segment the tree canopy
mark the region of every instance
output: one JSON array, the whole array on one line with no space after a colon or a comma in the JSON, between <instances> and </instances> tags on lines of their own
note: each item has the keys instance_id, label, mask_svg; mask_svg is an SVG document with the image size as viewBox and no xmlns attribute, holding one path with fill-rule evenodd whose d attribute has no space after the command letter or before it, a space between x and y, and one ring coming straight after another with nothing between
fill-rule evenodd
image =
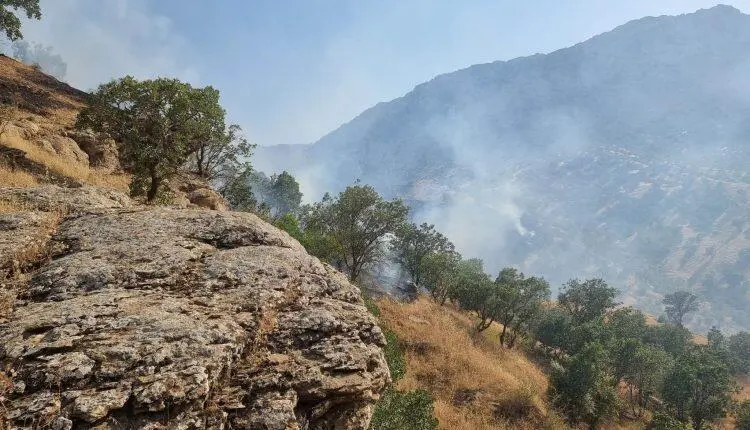
<instances>
[{"instance_id":1,"label":"tree canopy","mask_svg":"<svg viewBox=\"0 0 750 430\"><path fill-rule=\"evenodd\" d=\"M120 143L123 165L135 175L130 190L135 195L145 194L148 202L153 201L165 179L171 176L203 145L209 142L227 139L232 133L225 125L225 112L219 103L219 91L211 87L195 88L176 79L159 78L140 81L128 76L102 85L93 93L90 103L78 116L77 127L107 133Z\"/></svg>"},{"instance_id":2,"label":"tree canopy","mask_svg":"<svg viewBox=\"0 0 750 430\"><path fill-rule=\"evenodd\" d=\"M303 217L305 227L331 238L335 243L334 250L338 255L340 262L352 281L356 281L365 266L376 261L382 252L386 236L393 233L405 223L409 208L400 200L385 201L370 185L353 185L348 187L336 197L325 196L323 200L313 205Z\"/></svg>"},{"instance_id":3,"label":"tree canopy","mask_svg":"<svg viewBox=\"0 0 750 430\"><path fill-rule=\"evenodd\" d=\"M436 230L434 225L425 223L418 226L413 223L403 225L396 230L392 246L398 261L410 277L412 282L416 285L421 286L425 274L428 269L423 262L428 255L435 254L440 254L447 255L455 252L455 247L443 234Z\"/></svg>"},{"instance_id":4,"label":"tree canopy","mask_svg":"<svg viewBox=\"0 0 750 430\"><path fill-rule=\"evenodd\" d=\"M41 19L41 9L39 4L39 0L0 0L0 30L4 31L7 38L12 41L20 39L23 37L21 30L21 22L17 14L22 11L28 19Z\"/></svg>"},{"instance_id":5,"label":"tree canopy","mask_svg":"<svg viewBox=\"0 0 750 430\"><path fill-rule=\"evenodd\" d=\"M599 278L582 281L577 279L573 279L567 282L558 296L558 301L560 305L568 311L576 323L582 323L593 320L604 315L606 311L614 307L616 303L614 299L618 293L617 289L608 286L606 282Z\"/></svg>"},{"instance_id":6,"label":"tree canopy","mask_svg":"<svg viewBox=\"0 0 750 430\"><path fill-rule=\"evenodd\" d=\"M683 326L683 321L686 314L697 311L699 303L696 295L686 291L678 291L674 293L666 295L663 300L667 316L670 322L679 326Z\"/></svg>"}]
</instances>

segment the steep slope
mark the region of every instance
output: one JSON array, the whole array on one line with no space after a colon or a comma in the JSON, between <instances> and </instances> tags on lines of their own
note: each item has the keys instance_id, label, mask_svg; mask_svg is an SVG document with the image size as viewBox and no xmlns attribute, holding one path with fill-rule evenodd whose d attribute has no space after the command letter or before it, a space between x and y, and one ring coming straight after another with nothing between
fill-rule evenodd
<instances>
[{"instance_id":1,"label":"steep slope","mask_svg":"<svg viewBox=\"0 0 750 430\"><path fill-rule=\"evenodd\" d=\"M390 378L381 348L386 340L372 317L367 313L357 287L349 283L343 275L307 254L297 241L251 214L138 206L121 193L88 187L72 189L51 186L36 188L0 188L0 252L0 429L72 428L215 429L278 429L367 428L373 406Z\"/></svg>"},{"instance_id":2,"label":"steep slope","mask_svg":"<svg viewBox=\"0 0 750 430\"><path fill-rule=\"evenodd\" d=\"M705 307L690 325L702 331L715 324L728 331L750 327L750 257L750 179L747 119L750 115L750 17L731 7L719 6L687 15L646 18L629 23L580 44L548 54L478 65L433 79L399 99L377 105L312 145L258 148L256 166L269 171L290 170L306 184L307 192L337 191L358 178L388 196L403 196L416 207L416 215L433 221L454 240L464 254L483 257L492 269L511 264L545 276L556 285L569 277L604 276L624 291L623 299L659 315L661 295L678 288L689 288L704 298Z\"/></svg>"}]
</instances>

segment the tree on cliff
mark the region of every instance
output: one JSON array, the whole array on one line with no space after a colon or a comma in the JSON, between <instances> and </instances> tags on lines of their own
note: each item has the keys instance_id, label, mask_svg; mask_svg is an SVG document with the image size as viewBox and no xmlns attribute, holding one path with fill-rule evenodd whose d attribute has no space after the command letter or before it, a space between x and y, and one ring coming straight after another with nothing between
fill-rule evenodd
<instances>
[{"instance_id":1,"label":"tree on cliff","mask_svg":"<svg viewBox=\"0 0 750 430\"><path fill-rule=\"evenodd\" d=\"M314 204L303 217L305 228L327 235L335 241L339 260L348 273L351 280L356 281L366 265L375 261L382 250L383 242L387 235L396 231L406 220L409 208L400 200L385 201L371 186L353 185L348 187L335 198L326 195L321 202Z\"/></svg>"},{"instance_id":2,"label":"tree on cliff","mask_svg":"<svg viewBox=\"0 0 750 430\"><path fill-rule=\"evenodd\" d=\"M242 131L240 125L232 124L227 129L225 133L219 133L211 139L198 143L197 148L191 155L189 161L191 165L191 170L197 175L209 181L217 181L221 183L237 176L237 171L243 171L255 145L249 144L246 138L242 135Z\"/></svg>"},{"instance_id":3,"label":"tree on cliff","mask_svg":"<svg viewBox=\"0 0 750 430\"><path fill-rule=\"evenodd\" d=\"M17 15L19 11L23 11L28 19L41 19L41 10L39 4L39 0L0 0L0 30L4 31L6 36L9 40L14 41L22 38L21 27L21 21ZM9 8L13 8L12 12Z\"/></svg>"},{"instance_id":4,"label":"tree on cliff","mask_svg":"<svg viewBox=\"0 0 750 430\"><path fill-rule=\"evenodd\" d=\"M135 175L130 189L133 195L145 194L148 202L153 201L165 179L171 176L206 142L230 138L232 130L227 130L224 120L225 112L219 103L219 91L211 87L195 88L176 79L161 78L141 81L129 76L102 85L93 93L90 103L78 116L77 127L107 133L120 143L123 165Z\"/></svg>"}]
</instances>

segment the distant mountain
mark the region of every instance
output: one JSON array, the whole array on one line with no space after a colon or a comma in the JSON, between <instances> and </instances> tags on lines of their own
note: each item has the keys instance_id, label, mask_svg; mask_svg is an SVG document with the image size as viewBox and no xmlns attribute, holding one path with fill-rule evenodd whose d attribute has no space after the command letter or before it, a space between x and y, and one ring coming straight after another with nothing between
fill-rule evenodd
<instances>
[{"instance_id":1,"label":"distant mountain","mask_svg":"<svg viewBox=\"0 0 750 430\"><path fill-rule=\"evenodd\" d=\"M633 21L577 45L548 54L474 66L433 79L400 98L377 105L313 144L257 148L256 166L267 171L290 170L303 181L307 192L338 191L358 178L388 196L404 196L416 209L416 216L430 220L452 237L465 255L483 257L491 271L510 264L546 277L555 285L571 277L602 276L623 291L622 300L658 314L663 293L687 287L704 298L704 307L691 321L692 328L704 330L714 324L728 331L750 328L750 17L731 7L719 6L687 15L651 17Z\"/></svg>"}]
</instances>

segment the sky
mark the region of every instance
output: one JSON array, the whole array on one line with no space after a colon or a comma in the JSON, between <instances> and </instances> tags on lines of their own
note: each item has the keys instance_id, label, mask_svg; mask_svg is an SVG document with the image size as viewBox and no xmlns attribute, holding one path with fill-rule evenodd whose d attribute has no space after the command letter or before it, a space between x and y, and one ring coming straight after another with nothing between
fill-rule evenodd
<instances>
[{"instance_id":1,"label":"sky","mask_svg":"<svg viewBox=\"0 0 750 430\"><path fill-rule=\"evenodd\" d=\"M220 90L230 121L241 125L250 141L260 145L312 143L375 104L402 96L417 85L439 75L477 64L548 52L578 43L635 18L686 13L715 5L715 1L687 0L632 0L624 3L601 0L539 0L531 2L512 0L48 0L41 0L43 20L25 22L23 30L26 40L51 46L68 64L67 82L87 91L108 80L126 75L144 78L163 76L177 77L198 86L212 85ZM750 13L750 0L723 2Z\"/></svg>"}]
</instances>

